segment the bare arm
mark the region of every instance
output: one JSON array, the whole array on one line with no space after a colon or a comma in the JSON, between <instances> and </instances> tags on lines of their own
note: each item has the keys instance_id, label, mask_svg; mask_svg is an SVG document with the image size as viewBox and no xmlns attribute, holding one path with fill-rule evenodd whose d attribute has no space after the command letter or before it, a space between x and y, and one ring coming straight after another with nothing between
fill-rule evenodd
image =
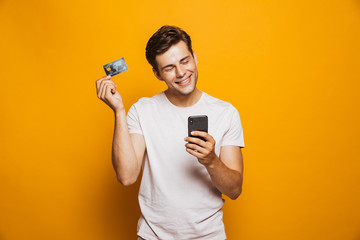
<instances>
[{"instance_id":1,"label":"bare arm","mask_svg":"<svg viewBox=\"0 0 360 240\"><path fill-rule=\"evenodd\" d=\"M143 135L137 134L129 134L128 127L126 119L125 110L119 113L115 113L115 121L113 142L112 149L112 162L117 175L118 180L124 185L127 186L135 183L140 172L143 158L145 153L145 143Z\"/></svg>"},{"instance_id":2,"label":"bare arm","mask_svg":"<svg viewBox=\"0 0 360 240\"><path fill-rule=\"evenodd\" d=\"M116 90L116 84L111 79L111 77L104 77L96 81L96 84L98 97L113 109L115 116L114 134L112 148L112 163L117 175L118 180L124 185L127 186L135 183L141 169L142 160L143 160L145 152L145 142L143 136L139 134L129 134L125 111L121 96Z\"/></svg>"},{"instance_id":3,"label":"bare arm","mask_svg":"<svg viewBox=\"0 0 360 240\"><path fill-rule=\"evenodd\" d=\"M198 158L198 161L205 166L211 178L213 183L218 190L232 199L236 199L242 192L243 173L243 160L241 150L241 148L237 146L225 146L220 149L220 158L216 155L214 150L215 146L215 140L208 133L196 131L191 135L204 137L207 141L203 141L197 138L187 137L186 139L189 143L186 144L186 150L191 154Z\"/></svg>"}]
</instances>

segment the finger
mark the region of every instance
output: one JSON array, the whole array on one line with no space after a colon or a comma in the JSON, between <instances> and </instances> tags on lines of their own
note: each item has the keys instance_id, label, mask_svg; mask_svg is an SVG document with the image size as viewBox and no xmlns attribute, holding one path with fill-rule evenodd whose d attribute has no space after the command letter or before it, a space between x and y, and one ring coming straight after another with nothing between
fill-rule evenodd
<instances>
[{"instance_id":1,"label":"finger","mask_svg":"<svg viewBox=\"0 0 360 240\"><path fill-rule=\"evenodd\" d=\"M206 142L201 139L194 137L187 137L186 140L187 142L196 144L201 146L204 147L206 146Z\"/></svg>"},{"instance_id":2,"label":"finger","mask_svg":"<svg viewBox=\"0 0 360 240\"><path fill-rule=\"evenodd\" d=\"M104 85L106 82L107 77L104 77L100 79L99 80L98 84L99 82L98 94L98 98L102 99L101 98L102 94L104 86Z\"/></svg>"},{"instance_id":3,"label":"finger","mask_svg":"<svg viewBox=\"0 0 360 240\"><path fill-rule=\"evenodd\" d=\"M112 94L111 93L111 89L115 87L112 86L114 85L108 84L107 83L104 89L102 98L107 100L111 98Z\"/></svg>"},{"instance_id":4,"label":"finger","mask_svg":"<svg viewBox=\"0 0 360 240\"><path fill-rule=\"evenodd\" d=\"M96 85L98 91L103 80L111 80L111 76L105 76L101 78L96 81Z\"/></svg>"},{"instance_id":5,"label":"finger","mask_svg":"<svg viewBox=\"0 0 360 240\"><path fill-rule=\"evenodd\" d=\"M109 99L110 99L113 94L112 93L113 90L115 90L114 86L110 85L107 85L105 93L104 98L108 100Z\"/></svg>"},{"instance_id":6,"label":"finger","mask_svg":"<svg viewBox=\"0 0 360 240\"><path fill-rule=\"evenodd\" d=\"M116 92L116 89L117 85L113 82L111 82L110 94L111 93L113 96Z\"/></svg>"},{"instance_id":7,"label":"finger","mask_svg":"<svg viewBox=\"0 0 360 240\"><path fill-rule=\"evenodd\" d=\"M109 79L105 79L103 80L102 80L101 84L111 83L115 85L113 86L117 86L113 80Z\"/></svg>"},{"instance_id":8,"label":"finger","mask_svg":"<svg viewBox=\"0 0 360 240\"><path fill-rule=\"evenodd\" d=\"M101 97L102 90L104 86L104 84L102 84L102 81L99 86L98 93L97 91L98 98L102 100Z\"/></svg>"},{"instance_id":9,"label":"finger","mask_svg":"<svg viewBox=\"0 0 360 240\"><path fill-rule=\"evenodd\" d=\"M199 136L204 138L205 140L210 142L214 142L214 140L212 136L206 132L202 131L193 131L192 130L191 135L195 136Z\"/></svg>"},{"instance_id":10,"label":"finger","mask_svg":"<svg viewBox=\"0 0 360 240\"><path fill-rule=\"evenodd\" d=\"M98 92L98 96L101 100L105 100L101 97L103 96L104 89L106 85L105 83L107 83L102 81L100 85L99 94Z\"/></svg>"},{"instance_id":11,"label":"finger","mask_svg":"<svg viewBox=\"0 0 360 240\"><path fill-rule=\"evenodd\" d=\"M104 96L106 96L106 92L107 92L108 85L104 85L104 90L103 88L102 96L101 96L103 100L109 100Z\"/></svg>"},{"instance_id":12,"label":"finger","mask_svg":"<svg viewBox=\"0 0 360 240\"><path fill-rule=\"evenodd\" d=\"M185 143L185 147L190 149L195 150L199 152L203 152L202 151L203 148L200 146L196 144L188 143L186 145Z\"/></svg>"},{"instance_id":13,"label":"finger","mask_svg":"<svg viewBox=\"0 0 360 240\"><path fill-rule=\"evenodd\" d=\"M101 88L100 87L100 85L102 81L105 77L103 77L101 78L96 80L96 83L95 81L97 89Z\"/></svg>"},{"instance_id":14,"label":"finger","mask_svg":"<svg viewBox=\"0 0 360 240\"><path fill-rule=\"evenodd\" d=\"M204 156L206 156L210 154L213 150L214 149L212 145L208 143L205 143L205 146L200 146L196 144L188 143L190 145L186 145L187 147L196 151L200 153Z\"/></svg>"},{"instance_id":15,"label":"finger","mask_svg":"<svg viewBox=\"0 0 360 240\"><path fill-rule=\"evenodd\" d=\"M203 156L201 153L197 152L196 151L189 148L186 148L186 151L190 153L192 155L198 158L202 158Z\"/></svg>"},{"instance_id":16,"label":"finger","mask_svg":"<svg viewBox=\"0 0 360 240\"><path fill-rule=\"evenodd\" d=\"M112 84L115 88L116 84L114 82L110 81L103 81L101 84L100 88L99 97L100 99L104 100L105 92L105 87L110 84Z\"/></svg>"},{"instance_id":17,"label":"finger","mask_svg":"<svg viewBox=\"0 0 360 240\"><path fill-rule=\"evenodd\" d=\"M102 79L100 79L96 81L96 85L97 95L99 96L100 87L101 85Z\"/></svg>"},{"instance_id":18,"label":"finger","mask_svg":"<svg viewBox=\"0 0 360 240\"><path fill-rule=\"evenodd\" d=\"M106 100L105 97L107 90L107 89L109 85L108 83L105 83L103 87L101 95L101 99Z\"/></svg>"}]
</instances>

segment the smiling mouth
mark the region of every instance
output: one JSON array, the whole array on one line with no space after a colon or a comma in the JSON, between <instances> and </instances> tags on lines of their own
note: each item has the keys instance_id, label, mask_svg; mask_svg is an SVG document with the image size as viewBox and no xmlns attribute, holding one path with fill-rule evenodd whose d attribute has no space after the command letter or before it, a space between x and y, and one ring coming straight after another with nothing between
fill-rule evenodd
<instances>
[{"instance_id":1,"label":"smiling mouth","mask_svg":"<svg viewBox=\"0 0 360 240\"><path fill-rule=\"evenodd\" d=\"M182 81L178 82L175 82L179 85L182 86L186 85L190 82L192 74L191 76L190 74L190 76Z\"/></svg>"}]
</instances>

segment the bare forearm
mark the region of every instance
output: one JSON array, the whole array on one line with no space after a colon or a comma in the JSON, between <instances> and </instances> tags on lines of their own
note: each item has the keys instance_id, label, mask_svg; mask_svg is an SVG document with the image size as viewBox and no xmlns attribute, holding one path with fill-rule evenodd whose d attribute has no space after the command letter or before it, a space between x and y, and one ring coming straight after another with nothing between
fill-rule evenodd
<instances>
[{"instance_id":1,"label":"bare forearm","mask_svg":"<svg viewBox=\"0 0 360 240\"><path fill-rule=\"evenodd\" d=\"M215 154L215 145L216 143L213 137L206 132L200 131L191 132L192 137L186 137L184 141L188 142L185 145L187 153L188 152L197 158L199 162L205 166L211 178L214 185L218 190L232 199L236 199L242 192L242 158L241 149L236 146L222 146L220 155L224 162ZM206 140L204 141L195 136L202 137ZM228 164L224 164L225 161Z\"/></svg>"},{"instance_id":2,"label":"bare forearm","mask_svg":"<svg viewBox=\"0 0 360 240\"><path fill-rule=\"evenodd\" d=\"M227 167L220 159L216 157L216 160L213 161L213 164L206 166L207 170L209 173L211 178L214 185L218 190L232 199L235 199L241 194L242 190L242 175L239 171L233 170Z\"/></svg>"},{"instance_id":3,"label":"bare forearm","mask_svg":"<svg viewBox=\"0 0 360 240\"><path fill-rule=\"evenodd\" d=\"M140 171L141 166L139 166L135 152L128 129L126 118L125 110L115 113L115 121L113 141L112 148L112 162L117 175L118 180L124 185L130 185L135 182Z\"/></svg>"}]
</instances>

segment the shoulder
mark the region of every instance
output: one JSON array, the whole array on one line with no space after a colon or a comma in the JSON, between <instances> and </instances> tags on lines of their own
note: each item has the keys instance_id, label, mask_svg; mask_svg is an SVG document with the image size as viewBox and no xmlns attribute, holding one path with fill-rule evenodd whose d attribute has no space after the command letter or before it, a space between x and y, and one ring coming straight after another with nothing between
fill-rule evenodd
<instances>
[{"instance_id":1,"label":"shoulder","mask_svg":"<svg viewBox=\"0 0 360 240\"><path fill-rule=\"evenodd\" d=\"M129 112L135 111L139 113L151 112L154 111L154 110L162 107L164 102L163 95L164 93L162 92L158 94L151 97L143 97L141 98L130 107Z\"/></svg>"},{"instance_id":2,"label":"shoulder","mask_svg":"<svg viewBox=\"0 0 360 240\"><path fill-rule=\"evenodd\" d=\"M208 106L212 106L212 108L214 108L218 110L222 110L233 113L238 111L237 110L231 103L230 103L226 101L219 99L208 94L204 92L203 91L204 96L204 100Z\"/></svg>"},{"instance_id":3,"label":"shoulder","mask_svg":"<svg viewBox=\"0 0 360 240\"><path fill-rule=\"evenodd\" d=\"M161 103L163 99L163 92L160 93L155 95L151 97L143 97L139 99L138 100L137 102L133 104L134 106L138 107L142 107L147 106L156 105Z\"/></svg>"}]
</instances>

